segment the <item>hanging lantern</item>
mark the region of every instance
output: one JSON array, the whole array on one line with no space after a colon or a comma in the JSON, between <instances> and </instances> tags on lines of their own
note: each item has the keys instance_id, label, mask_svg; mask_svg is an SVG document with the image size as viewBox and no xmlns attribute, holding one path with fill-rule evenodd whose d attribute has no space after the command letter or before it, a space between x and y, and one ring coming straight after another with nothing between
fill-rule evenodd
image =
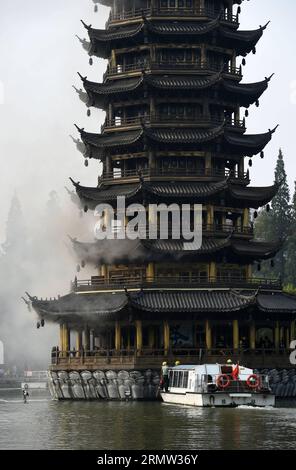
<instances>
[{"instance_id":1,"label":"hanging lantern","mask_svg":"<svg viewBox=\"0 0 296 470\"><path fill-rule=\"evenodd\" d=\"M261 151L260 155L261 159L264 159L264 151Z\"/></svg>"},{"instance_id":2,"label":"hanging lantern","mask_svg":"<svg viewBox=\"0 0 296 470\"><path fill-rule=\"evenodd\" d=\"M87 263L83 260L82 259L81 266L83 268L85 268L86 264Z\"/></svg>"},{"instance_id":3,"label":"hanging lantern","mask_svg":"<svg viewBox=\"0 0 296 470\"><path fill-rule=\"evenodd\" d=\"M88 207L86 204L84 207L84 212L87 213L88 211Z\"/></svg>"},{"instance_id":4,"label":"hanging lantern","mask_svg":"<svg viewBox=\"0 0 296 470\"><path fill-rule=\"evenodd\" d=\"M76 270L79 274L81 267L80 269L80 265L77 265Z\"/></svg>"},{"instance_id":5,"label":"hanging lantern","mask_svg":"<svg viewBox=\"0 0 296 470\"><path fill-rule=\"evenodd\" d=\"M89 163L87 159L85 159L84 163L85 167L88 167Z\"/></svg>"},{"instance_id":6,"label":"hanging lantern","mask_svg":"<svg viewBox=\"0 0 296 470\"><path fill-rule=\"evenodd\" d=\"M252 167L253 165L252 159L249 159L249 167Z\"/></svg>"},{"instance_id":7,"label":"hanging lantern","mask_svg":"<svg viewBox=\"0 0 296 470\"><path fill-rule=\"evenodd\" d=\"M254 213L254 219L257 219L258 217L258 213L256 210Z\"/></svg>"},{"instance_id":8,"label":"hanging lantern","mask_svg":"<svg viewBox=\"0 0 296 470\"><path fill-rule=\"evenodd\" d=\"M37 328L38 329L39 329L41 325L40 326L40 322L37 322L37 326L36 324Z\"/></svg>"},{"instance_id":9,"label":"hanging lantern","mask_svg":"<svg viewBox=\"0 0 296 470\"><path fill-rule=\"evenodd\" d=\"M41 327L44 327L45 325L45 320L43 319L41 319Z\"/></svg>"},{"instance_id":10,"label":"hanging lantern","mask_svg":"<svg viewBox=\"0 0 296 470\"><path fill-rule=\"evenodd\" d=\"M270 205L269 203L266 207L266 211L269 212L270 212L271 208L270 209Z\"/></svg>"},{"instance_id":11,"label":"hanging lantern","mask_svg":"<svg viewBox=\"0 0 296 470\"><path fill-rule=\"evenodd\" d=\"M94 12L97 13L98 11L98 5L95 5L94 8Z\"/></svg>"},{"instance_id":12,"label":"hanging lantern","mask_svg":"<svg viewBox=\"0 0 296 470\"><path fill-rule=\"evenodd\" d=\"M249 116L249 112L247 108L245 111L245 117L248 117Z\"/></svg>"},{"instance_id":13,"label":"hanging lantern","mask_svg":"<svg viewBox=\"0 0 296 470\"><path fill-rule=\"evenodd\" d=\"M247 65L246 64L246 60L247 59L243 58L242 63L243 66Z\"/></svg>"},{"instance_id":14,"label":"hanging lantern","mask_svg":"<svg viewBox=\"0 0 296 470\"><path fill-rule=\"evenodd\" d=\"M93 59L91 56L89 60L89 65L92 66L93 64Z\"/></svg>"},{"instance_id":15,"label":"hanging lantern","mask_svg":"<svg viewBox=\"0 0 296 470\"><path fill-rule=\"evenodd\" d=\"M91 115L91 111L89 108L87 111L87 116L90 117Z\"/></svg>"},{"instance_id":16,"label":"hanging lantern","mask_svg":"<svg viewBox=\"0 0 296 470\"><path fill-rule=\"evenodd\" d=\"M259 107L259 100L256 100L256 104L255 102L256 107Z\"/></svg>"},{"instance_id":17,"label":"hanging lantern","mask_svg":"<svg viewBox=\"0 0 296 470\"><path fill-rule=\"evenodd\" d=\"M241 7L239 6L237 10L237 14L241 14Z\"/></svg>"}]
</instances>

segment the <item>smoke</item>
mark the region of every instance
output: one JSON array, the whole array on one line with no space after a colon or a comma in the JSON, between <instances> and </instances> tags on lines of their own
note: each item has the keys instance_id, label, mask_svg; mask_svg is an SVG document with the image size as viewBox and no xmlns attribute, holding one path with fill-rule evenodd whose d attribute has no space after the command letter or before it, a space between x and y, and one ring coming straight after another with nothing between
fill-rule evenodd
<instances>
[{"instance_id":1,"label":"smoke","mask_svg":"<svg viewBox=\"0 0 296 470\"><path fill-rule=\"evenodd\" d=\"M75 275L75 264L67 238L66 233L79 233L84 230L79 211L65 191L60 198L54 189L49 195L48 201L40 211L36 211L28 217L23 216L28 212L28 207L22 207L17 196L13 197L7 221L5 241L2 246L2 253L0 257L0 289L1 311L0 325L1 339L4 343L6 360L12 365L17 365L21 368L45 368L49 361L49 354L52 346L57 344L58 338L58 329L56 325L50 325L45 322L45 328L36 329L37 316L33 311L29 312L25 304L21 299L25 291L40 297L52 297L67 294L70 288L70 281Z\"/></svg>"}]
</instances>

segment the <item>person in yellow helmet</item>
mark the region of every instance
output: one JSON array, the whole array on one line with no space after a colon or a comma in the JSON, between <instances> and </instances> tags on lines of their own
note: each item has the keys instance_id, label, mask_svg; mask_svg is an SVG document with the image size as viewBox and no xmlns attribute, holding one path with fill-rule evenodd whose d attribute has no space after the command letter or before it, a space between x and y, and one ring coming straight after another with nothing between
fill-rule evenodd
<instances>
[{"instance_id":1,"label":"person in yellow helmet","mask_svg":"<svg viewBox=\"0 0 296 470\"><path fill-rule=\"evenodd\" d=\"M228 359L227 362L227 364L232 365L233 363L234 362L230 359Z\"/></svg>"},{"instance_id":2,"label":"person in yellow helmet","mask_svg":"<svg viewBox=\"0 0 296 470\"><path fill-rule=\"evenodd\" d=\"M175 366L180 366L181 364L182 363L178 360L176 361L175 362Z\"/></svg>"}]
</instances>

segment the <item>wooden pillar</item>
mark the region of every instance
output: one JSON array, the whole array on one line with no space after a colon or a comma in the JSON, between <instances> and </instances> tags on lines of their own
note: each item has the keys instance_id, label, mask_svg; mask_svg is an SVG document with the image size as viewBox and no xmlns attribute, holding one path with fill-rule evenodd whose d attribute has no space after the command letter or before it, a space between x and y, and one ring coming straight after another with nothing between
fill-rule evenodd
<instances>
[{"instance_id":1,"label":"wooden pillar","mask_svg":"<svg viewBox=\"0 0 296 470\"><path fill-rule=\"evenodd\" d=\"M236 67L236 53L234 53L231 60L231 65L232 69L235 69Z\"/></svg>"},{"instance_id":2,"label":"wooden pillar","mask_svg":"<svg viewBox=\"0 0 296 470\"><path fill-rule=\"evenodd\" d=\"M205 325L206 339L206 346L207 350L211 350L212 348L212 330L210 322L207 320Z\"/></svg>"},{"instance_id":3,"label":"wooden pillar","mask_svg":"<svg viewBox=\"0 0 296 470\"><path fill-rule=\"evenodd\" d=\"M142 326L142 321L140 320L136 320L135 324L136 328L136 346L137 354L140 356L143 345Z\"/></svg>"},{"instance_id":4,"label":"wooden pillar","mask_svg":"<svg viewBox=\"0 0 296 470\"><path fill-rule=\"evenodd\" d=\"M105 166L105 170L108 175L109 177L110 175L112 170L111 163L111 157L109 154L107 157L106 155Z\"/></svg>"},{"instance_id":5,"label":"wooden pillar","mask_svg":"<svg viewBox=\"0 0 296 470\"><path fill-rule=\"evenodd\" d=\"M88 353L90 349L90 334L88 326L87 325L84 329L83 334L83 345L85 352L87 352Z\"/></svg>"},{"instance_id":6,"label":"wooden pillar","mask_svg":"<svg viewBox=\"0 0 296 470\"><path fill-rule=\"evenodd\" d=\"M59 349L60 347L60 352L63 352L64 350L64 325L62 324L60 324L60 344Z\"/></svg>"},{"instance_id":7,"label":"wooden pillar","mask_svg":"<svg viewBox=\"0 0 296 470\"><path fill-rule=\"evenodd\" d=\"M69 352L70 350L70 330L67 324L64 324L64 348L66 352Z\"/></svg>"},{"instance_id":8,"label":"wooden pillar","mask_svg":"<svg viewBox=\"0 0 296 470\"><path fill-rule=\"evenodd\" d=\"M90 329L90 351L94 351L94 330L92 329Z\"/></svg>"},{"instance_id":9,"label":"wooden pillar","mask_svg":"<svg viewBox=\"0 0 296 470\"><path fill-rule=\"evenodd\" d=\"M152 150L149 150L148 154L149 162L149 169L151 170L155 169L156 165L155 154Z\"/></svg>"},{"instance_id":10,"label":"wooden pillar","mask_svg":"<svg viewBox=\"0 0 296 470\"><path fill-rule=\"evenodd\" d=\"M239 324L238 320L233 320L233 348L234 350L238 350L239 348Z\"/></svg>"},{"instance_id":11,"label":"wooden pillar","mask_svg":"<svg viewBox=\"0 0 296 470\"><path fill-rule=\"evenodd\" d=\"M249 344L250 342L250 348L251 350L255 350L256 348L256 326L254 321L253 321L250 326L250 339Z\"/></svg>"},{"instance_id":12,"label":"wooden pillar","mask_svg":"<svg viewBox=\"0 0 296 470\"><path fill-rule=\"evenodd\" d=\"M243 214L243 227L245 228L249 227L250 217L250 212L248 208L245 208Z\"/></svg>"},{"instance_id":13,"label":"wooden pillar","mask_svg":"<svg viewBox=\"0 0 296 470\"><path fill-rule=\"evenodd\" d=\"M208 205L207 208L207 226L211 227L214 223L214 206L210 205Z\"/></svg>"},{"instance_id":14,"label":"wooden pillar","mask_svg":"<svg viewBox=\"0 0 296 470\"><path fill-rule=\"evenodd\" d=\"M104 264L100 266L100 275L106 279L107 279L107 265Z\"/></svg>"},{"instance_id":15,"label":"wooden pillar","mask_svg":"<svg viewBox=\"0 0 296 470\"><path fill-rule=\"evenodd\" d=\"M76 345L77 357L80 357L81 352L82 348L82 331L80 330L79 329L76 333Z\"/></svg>"},{"instance_id":16,"label":"wooden pillar","mask_svg":"<svg viewBox=\"0 0 296 470\"><path fill-rule=\"evenodd\" d=\"M285 339L286 349L289 349L290 347L290 328L288 327L286 327L286 330L285 328L286 332Z\"/></svg>"},{"instance_id":17,"label":"wooden pillar","mask_svg":"<svg viewBox=\"0 0 296 470\"><path fill-rule=\"evenodd\" d=\"M247 280L253 279L252 278L252 264L248 265L247 264L246 271L246 276Z\"/></svg>"},{"instance_id":18,"label":"wooden pillar","mask_svg":"<svg viewBox=\"0 0 296 470\"><path fill-rule=\"evenodd\" d=\"M216 262L210 262L209 267L209 278L210 282L215 282L217 279L217 267Z\"/></svg>"},{"instance_id":19,"label":"wooden pillar","mask_svg":"<svg viewBox=\"0 0 296 470\"><path fill-rule=\"evenodd\" d=\"M244 158L241 158L240 162L239 163L239 176L242 177L244 176L245 168L244 162Z\"/></svg>"},{"instance_id":20,"label":"wooden pillar","mask_svg":"<svg viewBox=\"0 0 296 470\"><path fill-rule=\"evenodd\" d=\"M155 278L155 267L154 263L149 263L146 269L146 276L148 281L152 282Z\"/></svg>"},{"instance_id":21,"label":"wooden pillar","mask_svg":"<svg viewBox=\"0 0 296 470\"><path fill-rule=\"evenodd\" d=\"M168 355L170 347L170 326L168 321L166 320L165 320L163 325L164 343L164 354L167 355Z\"/></svg>"},{"instance_id":22,"label":"wooden pillar","mask_svg":"<svg viewBox=\"0 0 296 470\"><path fill-rule=\"evenodd\" d=\"M151 95L150 98L150 117L153 121L155 118L156 111L155 104L155 100L154 96Z\"/></svg>"},{"instance_id":23,"label":"wooden pillar","mask_svg":"<svg viewBox=\"0 0 296 470\"><path fill-rule=\"evenodd\" d=\"M212 172L212 157L211 153L206 153L205 160L205 172L206 176L211 176Z\"/></svg>"},{"instance_id":24,"label":"wooden pillar","mask_svg":"<svg viewBox=\"0 0 296 470\"><path fill-rule=\"evenodd\" d=\"M279 321L276 321L275 326L274 333L274 337L275 349L278 350L279 350L280 344L280 328Z\"/></svg>"},{"instance_id":25,"label":"wooden pillar","mask_svg":"<svg viewBox=\"0 0 296 470\"><path fill-rule=\"evenodd\" d=\"M111 53L111 68L116 68L116 55L115 50L112 50Z\"/></svg>"},{"instance_id":26,"label":"wooden pillar","mask_svg":"<svg viewBox=\"0 0 296 470\"><path fill-rule=\"evenodd\" d=\"M116 321L115 324L115 349L116 351L120 351L121 349L121 326L119 321Z\"/></svg>"},{"instance_id":27,"label":"wooden pillar","mask_svg":"<svg viewBox=\"0 0 296 470\"><path fill-rule=\"evenodd\" d=\"M207 45L203 44L201 46L201 63L202 67L205 67L207 63L207 55L206 46Z\"/></svg>"}]
</instances>

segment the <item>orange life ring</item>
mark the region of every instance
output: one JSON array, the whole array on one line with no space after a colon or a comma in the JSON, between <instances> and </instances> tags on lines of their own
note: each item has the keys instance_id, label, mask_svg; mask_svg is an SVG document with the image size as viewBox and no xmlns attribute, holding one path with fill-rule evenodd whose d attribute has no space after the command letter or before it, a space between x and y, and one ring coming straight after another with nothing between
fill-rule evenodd
<instances>
[{"instance_id":1,"label":"orange life ring","mask_svg":"<svg viewBox=\"0 0 296 470\"><path fill-rule=\"evenodd\" d=\"M230 377L226 374L220 374L216 381L216 385L221 389L225 389L229 387L231 383L231 381Z\"/></svg>"},{"instance_id":2,"label":"orange life ring","mask_svg":"<svg viewBox=\"0 0 296 470\"><path fill-rule=\"evenodd\" d=\"M258 389L260 385L260 379L258 375L254 374L250 376L249 377L247 380L247 384L249 388L254 389Z\"/></svg>"}]
</instances>

